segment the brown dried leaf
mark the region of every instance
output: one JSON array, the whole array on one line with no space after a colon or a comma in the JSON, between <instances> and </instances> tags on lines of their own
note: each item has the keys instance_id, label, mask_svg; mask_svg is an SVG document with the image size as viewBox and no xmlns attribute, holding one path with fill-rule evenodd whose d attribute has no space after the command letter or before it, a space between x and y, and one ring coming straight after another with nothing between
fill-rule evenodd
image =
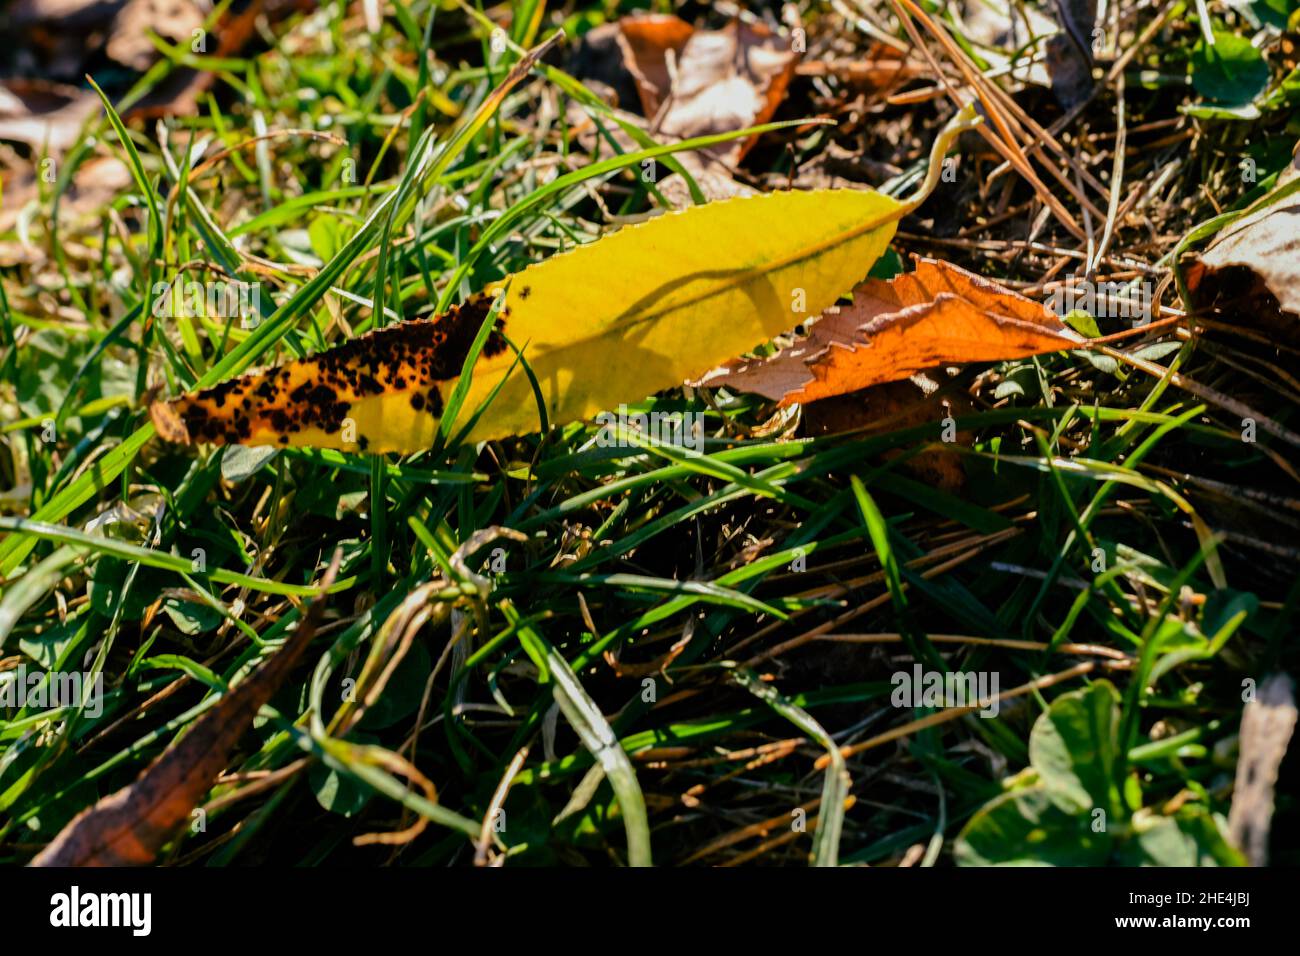
<instances>
[{"instance_id":1,"label":"brown dried leaf","mask_svg":"<svg viewBox=\"0 0 1300 956\"><path fill-rule=\"evenodd\" d=\"M149 864L206 793L219 773L227 766L233 750L257 714L284 681L312 640L325 604L324 596L337 570L337 557L323 578L320 591L282 648L206 712L182 738L166 750L132 783L79 813L29 865L36 866L127 866Z\"/></svg>"},{"instance_id":2,"label":"brown dried leaf","mask_svg":"<svg viewBox=\"0 0 1300 956\"><path fill-rule=\"evenodd\" d=\"M1300 341L1300 195L1293 195L1242 218L1221 232L1206 250L1194 260L1187 272L1187 282L1197 309L1215 308L1250 319L1252 325L1291 344ZM1300 148L1298 144L1296 158L1279 178L1278 185L1283 186L1300 178Z\"/></svg>"},{"instance_id":3,"label":"brown dried leaf","mask_svg":"<svg viewBox=\"0 0 1300 956\"><path fill-rule=\"evenodd\" d=\"M618 23L617 43L623 55L623 63L633 79L641 102L643 113L648 117L655 116L672 83L667 59L670 50L679 60L683 49L694 33L694 27L675 16L648 14L624 17Z\"/></svg>"},{"instance_id":4,"label":"brown dried leaf","mask_svg":"<svg viewBox=\"0 0 1300 956\"><path fill-rule=\"evenodd\" d=\"M645 15L620 19L619 45L624 51L625 65L634 79L645 115L653 119L653 130L677 140L737 130L767 122L784 98L799 58L787 42L762 25L734 21L721 31L697 30L675 16ZM754 138L721 144L703 152L708 159L735 164L753 144Z\"/></svg>"},{"instance_id":5,"label":"brown dried leaf","mask_svg":"<svg viewBox=\"0 0 1300 956\"><path fill-rule=\"evenodd\" d=\"M816 323L807 337L766 360L732 362L705 377L699 384L728 387L760 394L785 404L810 402L902 379L941 365L1009 360L1078 346L1082 340L1047 308L979 276L942 261L918 257L916 271L887 281L869 280L855 289L851 305L831 310Z\"/></svg>"},{"instance_id":6,"label":"brown dried leaf","mask_svg":"<svg viewBox=\"0 0 1300 956\"><path fill-rule=\"evenodd\" d=\"M783 100L799 59L787 42L760 24L731 23L723 31L697 31L692 25L673 15L639 14L594 29L585 34L570 61L569 70L620 110L639 111L650 120L649 131L662 142L739 130L768 121ZM756 141L754 137L676 156L696 181L707 199L718 199L752 194L752 190L734 181L730 169ZM584 148L594 152L597 136L583 109L571 104L569 120ZM692 203L682 177L676 174L659 185L668 205L678 209ZM623 149L636 149L630 138L613 127L609 132Z\"/></svg>"},{"instance_id":7,"label":"brown dried leaf","mask_svg":"<svg viewBox=\"0 0 1300 956\"><path fill-rule=\"evenodd\" d=\"M69 86L38 80L9 79L0 85L0 139L25 143L38 151L46 150L55 156L61 154L78 141L83 123L99 109L99 100L92 92Z\"/></svg>"},{"instance_id":8,"label":"brown dried leaf","mask_svg":"<svg viewBox=\"0 0 1300 956\"><path fill-rule=\"evenodd\" d=\"M204 15L192 0L130 0L114 18L106 49L110 59L143 73L162 57L147 35L152 31L173 44L183 44L188 48L194 31L204 26Z\"/></svg>"},{"instance_id":9,"label":"brown dried leaf","mask_svg":"<svg viewBox=\"0 0 1300 956\"><path fill-rule=\"evenodd\" d=\"M919 374L904 380L882 384L850 394L820 400L803 407L803 418L808 436L839 434L860 429L866 434L905 429L939 421L948 416L958 417L974 410L968 395L952 389L944 389L929 375ZM961 454L941 447L906 456L901 467L921 481L949 492L958 492L965 484L965 475ZM883 458L888 461L904 454L901 448L884 451ZM968 444L971 438L968 433L958 432L955 437L959 443Z\"/></svg>"},{"instance_id":10,"label":"brown dried leaf","mask_svg":"<svg viewBox=\"0 0 1300 956\"><path fill-rule=\"evenodd\" d=\"M768 121L783 100L799 57L789 48L789 44L760 25L734 21L720 32L696 31L682 48L668 101L658 108L663 110L659 132L676 138L684 139L736 130ZM720 144L703 152L710 158L734 165L757 140L752 138Z\"/></svg>"}]
</instances>

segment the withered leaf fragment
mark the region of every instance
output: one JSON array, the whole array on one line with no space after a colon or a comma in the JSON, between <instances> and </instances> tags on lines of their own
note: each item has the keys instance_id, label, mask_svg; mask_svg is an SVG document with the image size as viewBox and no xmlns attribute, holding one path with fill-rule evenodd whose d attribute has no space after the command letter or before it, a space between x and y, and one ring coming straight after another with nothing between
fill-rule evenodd
<instances>
[{"instance_id":1,"label":"withered leaf fragment","mask_svg":"<svg viewBox=\"0 0 1300 956\"><path fill-rule=\"evenodd\" d=\"M312 640L325 605L324 597L337 571L337 558L322 579L320 591L280 650L225 695L176 742L151 763L133 783L100 800L77 815L29 865L43 867L86 866L137 866L150 864L230 762L231 754L259 711L280 687Z\"/></svg>"}]
</instances>

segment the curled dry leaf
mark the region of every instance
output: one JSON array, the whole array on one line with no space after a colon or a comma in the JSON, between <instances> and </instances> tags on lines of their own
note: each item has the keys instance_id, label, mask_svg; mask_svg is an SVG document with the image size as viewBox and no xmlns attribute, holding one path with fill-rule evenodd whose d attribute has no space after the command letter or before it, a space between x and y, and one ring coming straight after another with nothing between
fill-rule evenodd
<instances>
[{"instance_id":1,"label":"curled dry leaf","mask_svg":"<svg viewBox=\"0 0 1300 956\"><path fill-rule=\"evenodd\" d=\"M569 68L576 77L610 92L613 104L626 111L638 112L651 121L651 130L665 139L680 139L734 131L767 122L783 100L799 58L789 43L760 24L731 23L722 31L703 31L673 15L637 14L594 29L585 34L571 58ZM753 138L720 144L707 153L709 158L734 164L753 144Z\"/></svg>"},{"instance_id":2,"label":"curled dry leaf","mask_svg":"<svg viewBox=\"0 0 1300 956\"><path fill-rule=\"evenodd\" d=\"M234 749L260 710L280 687L312 640L324 607L324 596L337 573L338 557L323 578L319 593L280 650L225 695L178 740L147 767L133 783L100 800L70 821L48 846L31 861L31 866L137 866L151 863L230 761Z\"/></svg>"},{"instance_id":3,"label":"curled dry leaf","mask_svg":"<svg viewBox=\"0 0 1300 956\"><path fill-rule=\"evenodd\" d=\"M651 128L671 138L684 139L737 130L768 121L784 98L799 57L787 42L762 25L734 21L721 31L690 31L656 25L652 40L635 17L622 22L623 36L631 38L633 72L646 116L655 118ZM756 140L752 137L715 146L704 152L708 158L731 164L740 160ZM673 50L676 65L669 65L668 52Z\"/></svg>"},{"instance_id":4,"label":"curled dry leaf","mask_svg":"<svg viewBox=\"0 0 1300 956\"><path fill-rule=\"evenodd\" d=\"M1187 271L1187 283L1197 309L1216 309L1230 319L1245 318L1280 341L1300 345L1300 193L1294 193L1236 221L1221 232L1204 253L1194 259ZM1279 189L1300 179L1300 144L1295 159L1277 180Z\"/></svg>"},{"instance_id":5,"label":"curled dry leaf","mask_svg":"<svg viewBox=\"0 0 1300 956\"><path fill-rule=\"evenodd\" d=\"M734 361L702 378L697 384L731 388L760 394L784 404L815 401L906 378L939 365L1000 361L1076 347L1083 341L1044 306L949 263L919 257L916 271L887 281L869 280L854 291L852 304L829 311L812 328L810 335L766 360Z\"/></svg>"},{"instance_id":6,"label":"curled dry leaf","mask_svg":"<svg viewBox=\"0 0 1300 956\"><path fill-rule=\"evenodd\" d=\"M679 59L682 51L695 32L692 25L674 15L644 14L624 17L616 24L616 41L623 58L623 65L632 78L644 115L654 117L672 85L672 76L669 66L669 55Z\"/></svg>"},{"instance_id":7,"label":"curled dry leaf","mask_svg":"<svg viewBox=\"0 0 1300 956\"><path fill-rule=\"evenodd\" d=\"M650 133L663 142L740 130L769 121L784 98L799 58L791 43L761 25L734 21L721 31L699 30L673 15L640 14L588 31L571 61L571 71L597 89L609 91L608 100L623 110L640 111L649 121ZM729 171L756 142L756 136L677 156L709 200L747 195L753 192L732 179ZM668 205L680 209L691 202L683 179L674 173L659 185ZM581 141L588 149L595 147L596 133L578 106L572 105L570 118ZM635 148L629 138L615 128L609 131L622 148Z\"/></svg>"}]
</instances>

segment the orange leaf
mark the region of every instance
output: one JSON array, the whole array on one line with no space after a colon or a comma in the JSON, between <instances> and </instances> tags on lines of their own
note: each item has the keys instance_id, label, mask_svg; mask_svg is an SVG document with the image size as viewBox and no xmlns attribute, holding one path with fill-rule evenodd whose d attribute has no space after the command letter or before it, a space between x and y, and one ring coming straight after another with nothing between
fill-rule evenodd
<instances>
[{"instance_id":1,"label":"orange leaf","mask_svg":"<svg viewBox=\"0 0 1300 956\"><path fill-rule=\"evenodd\" d=\"M709 374L697 384L754 392L786 404L810 402L905 378L940 365L1000 361L1077 347L1084 341L1046 307L952 264L918 257L916 271L887 281L870 280L856 288L851 305L828 311L805 338L767 360L735 361Z\"/></svg>"}]
</instances>

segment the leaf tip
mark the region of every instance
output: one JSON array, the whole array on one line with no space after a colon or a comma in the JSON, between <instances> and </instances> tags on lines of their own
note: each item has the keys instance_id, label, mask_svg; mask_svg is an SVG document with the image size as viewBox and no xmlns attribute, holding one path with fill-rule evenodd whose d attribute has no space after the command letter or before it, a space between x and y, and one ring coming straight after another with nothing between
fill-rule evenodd
<instances>
[{"instance_id":1,"label":"leaf tip","mask_svg":"<svg viewBox=\"0 0 1300 956\"><path fill-rule=\"evenodd\" d=\"M182 417L177 409L175 401L156 400L149 402L149 415L158 435L166 441L182 444L191 444L191 438L189 431Z\"/></svg>"}]
</instances>

